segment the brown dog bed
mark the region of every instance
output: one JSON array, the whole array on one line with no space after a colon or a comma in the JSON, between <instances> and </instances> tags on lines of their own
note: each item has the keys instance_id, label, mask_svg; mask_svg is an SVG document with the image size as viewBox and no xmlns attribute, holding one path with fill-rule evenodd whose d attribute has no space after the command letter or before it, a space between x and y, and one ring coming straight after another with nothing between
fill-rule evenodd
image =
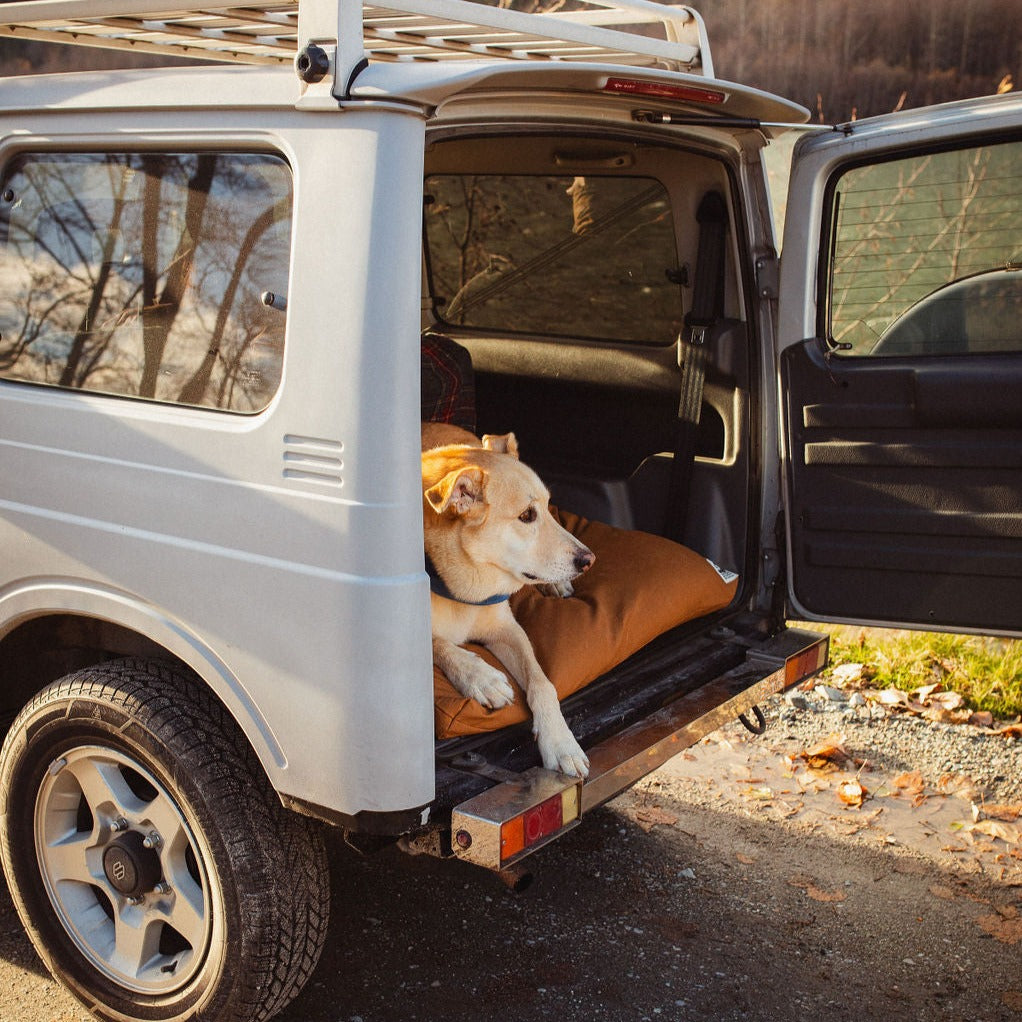
<instances>
[{"instance_id":1,"label":"brown dog bed","mask_svg":"<svg viewBox=\"0 0 1022 1022\"><path fill-rule=\"evenodd\" d=\"M558 511L558 520L596 554L596 565L575 582L575 595L566 599L543 596L530 586L511 598L512 611L531 639L537 658L562 699L584 687L659 635L676 626L728 605L735 596L738 578L728 573L727 581L709 561L684 546L653 534L623 530ZM477 702L460 695L439 670L434 669L435 726L438 739L487 732L527 720L530 715L520 688L512 682L516 695L514 703L496 711L487 711ZM468 647L500 669L500 662L478 646Z\"/></svg>"}]
</instances>

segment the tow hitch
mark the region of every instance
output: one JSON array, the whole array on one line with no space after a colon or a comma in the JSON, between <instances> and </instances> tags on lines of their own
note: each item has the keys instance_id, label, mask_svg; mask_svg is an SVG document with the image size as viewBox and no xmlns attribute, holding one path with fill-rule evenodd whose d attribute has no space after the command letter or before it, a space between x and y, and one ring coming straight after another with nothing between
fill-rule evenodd
<instances>
[{"instance_id":1,"label":"tow hitch","mask_svg":"<svg viewBox=\"0 0 1022 1022\"><path fill-rule=\"evenodd\" d=\"M738 713L738 719L748 731L755 735L761 735L767 730L767 722L764 713L758 705L752 705L751 710L756 719L755 725L749 720L745 713Z\"/></svg>"}]
</instances>

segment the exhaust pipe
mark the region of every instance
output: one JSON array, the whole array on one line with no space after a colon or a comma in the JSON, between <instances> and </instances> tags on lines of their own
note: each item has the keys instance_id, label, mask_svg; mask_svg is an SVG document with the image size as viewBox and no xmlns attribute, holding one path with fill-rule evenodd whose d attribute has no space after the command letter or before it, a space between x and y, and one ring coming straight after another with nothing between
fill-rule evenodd
<instances>
[{"instance_id":1,"label":"exhaust pipe","mask_svg":"<svg viewBox=\"0 0 1022 1022\"><path fill-rule=\"evenodd\" d=\"M511 892L519 894L526 890L532 883L534 879L534 874L518 865L513 865L506 868L496 871L498 877Z\"/></svg>"}]
</instances>

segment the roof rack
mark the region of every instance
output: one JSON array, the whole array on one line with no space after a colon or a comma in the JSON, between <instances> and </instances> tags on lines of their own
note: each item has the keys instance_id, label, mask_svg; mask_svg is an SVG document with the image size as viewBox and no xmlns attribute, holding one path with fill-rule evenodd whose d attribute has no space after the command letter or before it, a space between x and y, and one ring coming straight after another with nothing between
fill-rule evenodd
<instances>
[{"instance_id":1,"label":"roof rack","mask_svg":"<svg viewBox=\"0 0 1022 1022\"><path fill-rule=\"evenodd\" d=\"M0 4L0 37L11 37L233 63L284 64L295 61L313 45L331 61L336 95L346 95L353 79L367 61L402 61L488 59L597 62L713 75L703 20L693 9L646 0L573 0L577 10L527 14L480 0L402 0L361 4L356 0L308 0L241 5L214 1L197 8L174 8L172 0L17 0Z\"/></svg>"}]
</instances>

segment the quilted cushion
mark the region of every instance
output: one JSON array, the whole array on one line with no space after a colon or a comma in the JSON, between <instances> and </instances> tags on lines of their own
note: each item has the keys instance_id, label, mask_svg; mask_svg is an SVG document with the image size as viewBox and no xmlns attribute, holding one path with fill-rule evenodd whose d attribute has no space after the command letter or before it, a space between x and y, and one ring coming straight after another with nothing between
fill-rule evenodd
<instances>
[{"instance_id":1,"label":"quilted cushion","mask_svg":"<svg viewBox=\"0 0 1022 1022\"><path fill-rule=\"evenodd\" d=\"M737 590L737 576L725 580L711 562L684 546L650 533L622 530L558 510L558 520L596 553L596 562L589 572L575 581L575 596L565 599L542 596L531 586L512 597L511 608L530 638L538 659L562 699L584 687L665 631L730 604ZM436 737L443 738L487 732L529 719L529 712L522 692L515 683L515 703L496 711L487 711L477 702L460 695L438 669L434 669L434 684ZM502 666L489 652L471 644L470 648L496 667Z\"/></svg>"}]
</instances>

